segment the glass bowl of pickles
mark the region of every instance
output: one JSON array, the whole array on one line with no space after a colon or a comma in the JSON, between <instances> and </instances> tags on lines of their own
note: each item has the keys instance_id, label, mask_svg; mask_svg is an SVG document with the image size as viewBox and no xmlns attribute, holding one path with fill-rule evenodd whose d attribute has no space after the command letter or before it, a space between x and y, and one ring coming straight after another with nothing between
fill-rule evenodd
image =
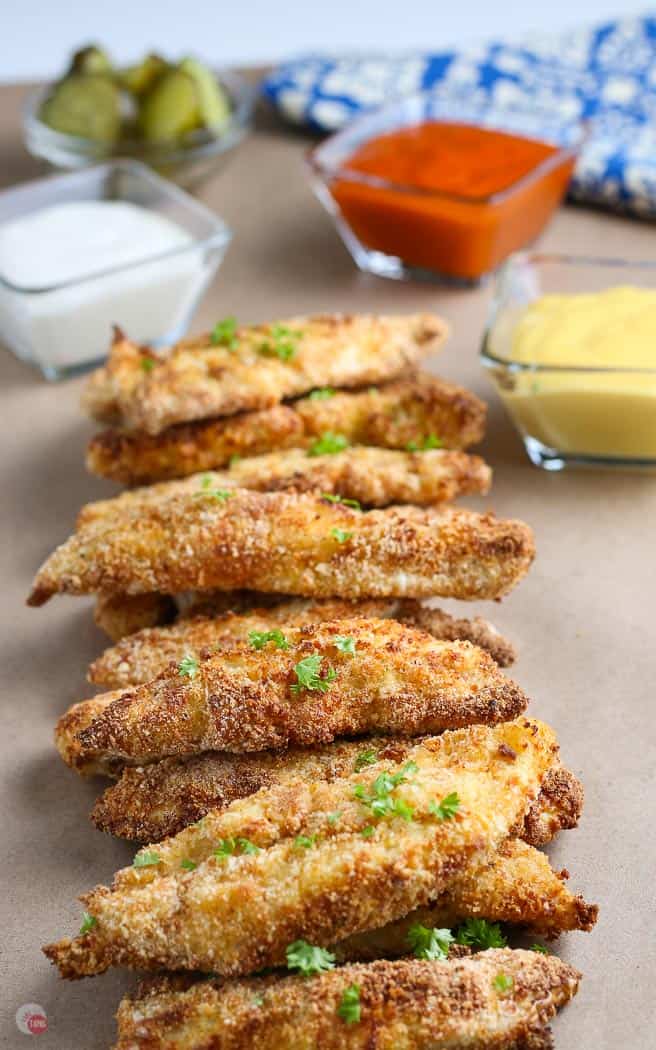
<instances>
[{"instance_id":1,"label":"glass bowl of pickles","mask_svg":"<svg viewBox=\"0 0 656 1050\"><path fill-rule=\"evenodd\" d=\"M58 169L71 170L117 157L138 159L179 184L189 189L217 170L250 129L257 88L233 71L216 71L192 56L174 63L153 52L137 63L127 67L117 67L103 49L93 44L75 53L63 77L28 96L23 116L24 139L28 151Z\"/></svg>"}]
</instances>

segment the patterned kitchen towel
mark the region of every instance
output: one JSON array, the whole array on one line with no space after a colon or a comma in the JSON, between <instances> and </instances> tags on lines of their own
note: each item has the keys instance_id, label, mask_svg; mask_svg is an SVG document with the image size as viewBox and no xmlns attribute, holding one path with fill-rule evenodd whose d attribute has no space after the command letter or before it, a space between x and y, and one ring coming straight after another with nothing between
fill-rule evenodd
<instances>
[{"instance_id":1,"label":"patterned kitchen towel","mask_svg":"<svg viewBox=\"0 0 656 1050\"><path fill-rule=\"evenodd\" d=\"M577 200L620 209L642 217L656 217L656 15L623 19L561 35L532 36L515 45L493 43L462 51L408 54L398 57L367 55L352 57L307 56L285 63L266 78L262 90L287 120L325 132L337 129L362 110L376 106L392 98L426 89L446 100L467 98L503 111L509 107L538 105L570 121L578 116L590 120L590 136L579 159L569 194Z\"/></svg>"}]
</instances>

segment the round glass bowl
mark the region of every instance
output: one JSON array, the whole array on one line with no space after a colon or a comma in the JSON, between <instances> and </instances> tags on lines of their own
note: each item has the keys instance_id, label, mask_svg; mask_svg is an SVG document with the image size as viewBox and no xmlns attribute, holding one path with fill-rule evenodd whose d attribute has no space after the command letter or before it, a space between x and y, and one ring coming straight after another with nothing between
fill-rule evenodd
<instances>
[{"instance_id":1,"label":"round glass bowl","mask_svg":"<svg viewBox=\"0 0 656 1050\"><path fill-rule=\"evenodd\" d=\"M39 120L41 105L51 90L53 85L46 85L28 96L23 110L23 134L26 147L31 154L44 160L58 170L72 170L116 158L131 158L146 164L159 174L186 188L191 188L219 170L250 129L257 92L256 87L238 74L231 71L216 71L216 77L228 94L232 106L229 120L219 133L203 129L188 133L183 142L165 143L148 143L136 140L107 144L59 132Z\"/></svg>"}]
</instances>

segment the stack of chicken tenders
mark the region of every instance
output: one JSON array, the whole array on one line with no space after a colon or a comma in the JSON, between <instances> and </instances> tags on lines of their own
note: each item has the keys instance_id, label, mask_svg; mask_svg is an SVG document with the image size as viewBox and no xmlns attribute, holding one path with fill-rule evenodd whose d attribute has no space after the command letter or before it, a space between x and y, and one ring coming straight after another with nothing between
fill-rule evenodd
<instances>
[{"instance_id":1,"label":"stack of chicken tenders","mask_svg":"<svg viewBox=\"0 0 656 1050\"><path fill-rule=\"evenodd\" d=\"M63 760L81 775L112 779L91 813L96 827L141 845L131 866L86 894L80 932L43 949L65 978L80 978L121 965L150 975L119 1005L117 1050L458 1050L542 1050L550 1045L549 1020L576 992L580 975L543 944L567 931L592 929L598 909L570 891L541 848L580 817L584 791L561 760L553 729L526 715L527 696L502 670L514 661L514 648L486 619L452 616L431 599L499 600L526 574L535 552L528 525L452 506L458 495L487 493L492 473L482 458L464 451L483 437L486 406L470 392L420 369L447 337L447 325L434 314L404 316L315 316L245 327L229 316L208 332L160 353L134 344L117 330L107 363L88 379L84 407L106 427L90 440L86 463L92 472L130 487L123 494L83 507L74 534L46 560L35 579L29 602L37 607L58 593L97 596L96 619L115 642L91 666L88 679L103 691L70 707L57 724L56 743Z\"/></svg>"}]
</instances>

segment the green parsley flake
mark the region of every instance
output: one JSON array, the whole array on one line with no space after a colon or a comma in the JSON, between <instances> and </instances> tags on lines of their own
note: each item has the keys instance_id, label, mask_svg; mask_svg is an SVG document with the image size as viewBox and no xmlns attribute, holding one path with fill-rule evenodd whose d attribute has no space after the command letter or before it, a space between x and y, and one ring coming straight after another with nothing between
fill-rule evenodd
<instances>
[{"instance_id":1,"label":"green parsley flake","mask_svg":"<svg viewBox=\"0 0 656 1050\"><path fill-rule=\"evenodd\" d=\"M366 825L362 830L360 834L364 838L369 838L373 836L375 832L375 827L372 825Z\"/></svg>"},{"instance_id":2,"label":"green parsley flake","mask_svg":"<svg viewBox=\"0 0 656 1050\"><path fill-rule=\"evenodd\" d=\"M302 835L295 836L294 845L299 848L310 849L314 847L316 841L317 835L315 834L310 836Z\"/></svg>"},{"instance_id":3,"label":"green parsley flake","mask_svg":"<svg viewBox=\"0 0 656 1050\"><path fill-rule=\"evenodd\" d=\"M262 849L248 839L243 837L238 837L236 840L236 845L240 850L243 855L252 855L260 853Z\"/></svg>"},{"instance_id":4,"label":"green parsley flake","mask_svg":"<svg viewBox=\"0 0 656 1050\"><path fill-rule=\"evenodd\" d=\"M264 995L258 994L252 997L252 1005L258 1007L258 1008L262 1006L264 1002Z\"/></svg>"},{"instance_id":5,"label":"green parsley flake","mask_svg":"<svg viewBox=\"0 0 656 1050\"><path fill-rule=\"evenodd\" d=\"M189 859L183 859L180 864L181 868L185 870L192 871L196 869L197 865L195 862Z\"/></svg>"},{"instance_id":6,"label":"green parsley flake","mask_svg":"<svg viewBox=\"0 0 656 1050\"><path fill-rule=\"evenodd\" d=\"M228 464L230 468L234 466L240 462L242 458L240 454L234 453L229 457Z\"/></svg>"},{"instance_id":7,"label":"green parsley flake","mask_svg":"<svg viewBox=\"0 0 656 1050\"><path fill-rule=\"evenodd\" d=\"M254 630L250 632L248 637L250 645L256 650L261 650L268 642L273 642L276 649L285 650L290 648L289 643L283 633L280 629L275 629L262 632Z\"/></svg>"},{"instance_id":8,"label":"green parsley flake","mask_svg":"<svg viewBox=\"0 0 656 1050\"><path fill-rule=\"evenodd\" d=\"M502 932L499 923L489 923L486 919L468 918L459 928L456 935L456 943L484 950L492 948L502 948L507 946L507 938Z\"/></svg>"},{"instance_id":9,"label":"green parsley flake","mask_svg":"<svg viewBox=\"0 0 656 1050\"><path fill-rule=\"evenodd\" d=\"M436 434L430 434L419 442L415 441L409 441L406 446L406 450L412 452L443 448L443 441Z\"/></svg>"},{"instance_id":10,"label":"green parsley flake","mask_svg":"<svg viewBox=\"0 0 656 1050\"><path fill-rule=\"evenodd\" d=\"M537 943L530 945L530 950L541 954L548 955L550 954L549 949L544 945Z\"/></svg>"},{"instance_id":11,"label":"green parsley flake","mask_svg":"<svg viewBox=\"0 0 656 1050\"><path fill-rule=\"evenodd\" d=\"M345 498L338 494L325 493L321 493L321 497L324 501L349 507L359 511L362 509L359 500Z\"/></svg>"},{"instance_id":12,"label":"green parsley flake","mask_svg":"<svg viewBox=\"0 0 656 1050\"><path fill-rule=\"evenodd\" d=\"M330 684L338 676L333 668L328 668L324 676L320 676L322 657L317 654L305 658L295 665L294 669L298 682L290 687L293 693L298 693L303 689L324 692L328 690Z\"/></svg>"},{"instance_id":13,"label":"green parsley flake","mask_svg":"<svg viewBox=\"0 0 656 1050\"><path fill-rule=\"evenodd\" d=\"M232 491L223 489L213 488L214 478L210 475L205 475L201 481L201 491L194 493L195 498L204 497L210 498L221 502L226 502L233 495Z\"/></svg>"},{"instance_id":14,"label":"green parsley flake","mask_svg":"<svg viewBox=\"0 0 656 1050\"><path fill-rule=\"evenodd\" d=\"M354 766L354 771L359 772L365 767L376 763L378 757L376 752L372 748L359 753L356 758Z\"/></svg>"},{"instance_id":15,"label":"green parsley flake","mask_svg":"<svg viewBox=\"0 0 656 1050\"><path fill-rule=\"evenodd\" d=\"M364 805L368 807L373 816L378 818L399 816L407 820L413 819L413 809L404 800L392 797L392 791L397 787L406 782L409 774L417 771L417 764L409 761L398 774L384 772L378 775L371 786L371 792L368 794L363 784L356 785L354 789L354 797Z\"/></svg>"},{"instance_id":16,"label":"green parsley flake","mask_svg":"<svg viewBox=\"0 0 656 1050\"><path fill-rule=\"evenodd\" d=\"M355 656L356 654L356 649L355 640L349 636L335 636L334 643L338 651L346 655Z\"/></svg>"},{"instance_id":17,"label":"green parsley flake","mask_svg":"<svg viewBox=\"0 0 656 1050\"><path fill-rule=\"evenodd\" d=\"M320 438L316 439L308 449L307 455L311 457L323 455L336 454L346 449L350 444L347 438L343 435L327 431L322 434Z\"/></svg>"},{"instance_id":18,"label":"green parsley flake","mask_svg":"<svg viewBox=\"0 0 656 1050\"><path fill-rule=\"evenodd\" d=\"M238 326L235 316L229 316L222 320L217 322L211 332L211 341L213 345L219 345L232 350L236 349L238 345L238 341L236 335Z\"/></svg>"},{"instance_id":19,"label":"green parsley flake","mask_svg":"<svg viewBox=\"0 0 656 1050\"><path fill-rule=\"evenodd\" d=\"M394 799L392 813L394 816L398 816L407 821L412 821L414 818L414 808L411 806L401 798Z\"/></svg>"},{"instance_id":20,"label":"green parsley flake","mask_svg":"<svg viewBox=\"0 0 656 1050\"><path fill-rule=\"evenodd\" d=\"M195 677L199 668L199 660L189 653L183 657L178 665L178 672L179 676L191 678Z\"/></svg>"},{"instance_id":21,"label":"green parsley flake","mask_svg":"<svg viewBox=\"0 0 656 1050\"><path fill-rule=\"evenodd\" d=\"M287 947L286 951L287 969L298 971L304 976L308 976L328 971L334 969L335 963L335 956L327 950L310 944L306 941L301 939L294 942Z\"/></svg>"},{"instance_id":22,"label":"green parsley flake","mask_svg":"<svg viewBox=\"0 0 656 1050\"><path fill-rule=\"evenodd\" d=\"M429 802L429 812L440 820L452 820L460 808L460 801L457 792L453 792L444 797L440 803L433 801Z\"/></svg>"},{"instance_id":23,"label":"green parsley flake","mask_svg":"<svg viewBox=\"0 0 656 1050\"><path fill-rule=\"evenodd\" d=\"M352 984L343 991L340 1003L337 1010L338 1015L347 1024L359 1023L361 1017L360 996L360 987L356 984Z\"/></svg>"},{"instance_id":24,"label":"green parsley flake","mask_svg":"<svg viewBox=\"0 0 656 1050\"><path fill-rule=\"evenodd\" d=\"M313 390L309 395L310 400L316 401L325 400L331 398L336 395L336 390L331 387L324 387Z\"/></svg>"},{"instance_id":25,"label":"green parsley flake","mask_svg":"<svg viewBox=\"0 0 656 1050\"><path fill-rule=\"evenodd\" d=\"M335 527L331 530L331 534L339 543L343 543L352 538L353 534L352 532Z\"/></svg>"},{"instance_id":26,"label":"green parsley flake","mask_svg":"<svg viewBox=\"0 0 656 1050\"><path fill-rule=\"evenodd\" d=\"M235 853L236 843L233 838L228 838L220 841L219 845L214 851L214 856L220 859L223 859Z\"/></svg>"},{"instance_id":27,"label":"green parsley flake","mask_svg":"<svg viewBox=\"0 0 656 1050\"><path fill-rule=\"evenodd\" d=\"M282 325L273 325L270 329L270 338L259 345L259 353L268 356L276 356L283 362L291 361L296 355L298 348L298 341L302 338L303 332L294 331Z\"/></svg>"},{"instance_id":28,"label":"green parsley flake","mask_svg":"<svg viewBox=\"0 0 656 1050\"><path fill-rule=\"evenodd\" d=\"M416 958L430 960L443 960L448 957L449 947L454 941L454 936L448 928L429 928L415 922L408 930L407 939Z\"/></svg>"},{"instance_id":29,"label":"green parsley flake","mask_svg":"<svg viewBox=\"0 0 656 1050\"><path fill-rule=\"evenodd\" d=\"M83 914L83 920L79 931L79 935L82 936L87 933L97 925L97 919L89 913L85 911Z\"/></svg>"},{"instance_id":30,"label":"green parsley flake","mask_svg":"<svg viewBox=\"0 0 656 1050\"><path fill-rule=\"evenodd\" d=\"M142 356L140 360L140 366L142 370L146 373L150 373L154 368L156 363L154 359L150 357Z\"/></svg>"},{"instance_id":31,"label":"green parsley flake","mask_svg":"<svg viewBox=\"0 0 656 1050\"><path fill-rule=\"evenodd\" d=\"M511 990L514 984L514 981L512 977L502 972L497 974L493 980L493 985L499 994L504 994Z\"/></svg>"},{"instance_id":32,"label":"green parsley flake","mask_svg":"<svg viewBox=\"0 0 656 1050\"><path fill-rule=\"evenodd\" d=\"M335 825L342 815L342 811L334 811L329 813L327 817L328 823L332 825Z\"/></svg>"},{"instance_id":33,"label":"green parsley flake","mask_svg":"<svg viewBox=\"0 0 656 1050\"><path fill-rule=\"evenodd\" d=\"M153 851L143 851L136 855L133 861L133 867L138 868L156 865L159 863L160 859L159 855Z\"/></svg>"}]
</instances>

